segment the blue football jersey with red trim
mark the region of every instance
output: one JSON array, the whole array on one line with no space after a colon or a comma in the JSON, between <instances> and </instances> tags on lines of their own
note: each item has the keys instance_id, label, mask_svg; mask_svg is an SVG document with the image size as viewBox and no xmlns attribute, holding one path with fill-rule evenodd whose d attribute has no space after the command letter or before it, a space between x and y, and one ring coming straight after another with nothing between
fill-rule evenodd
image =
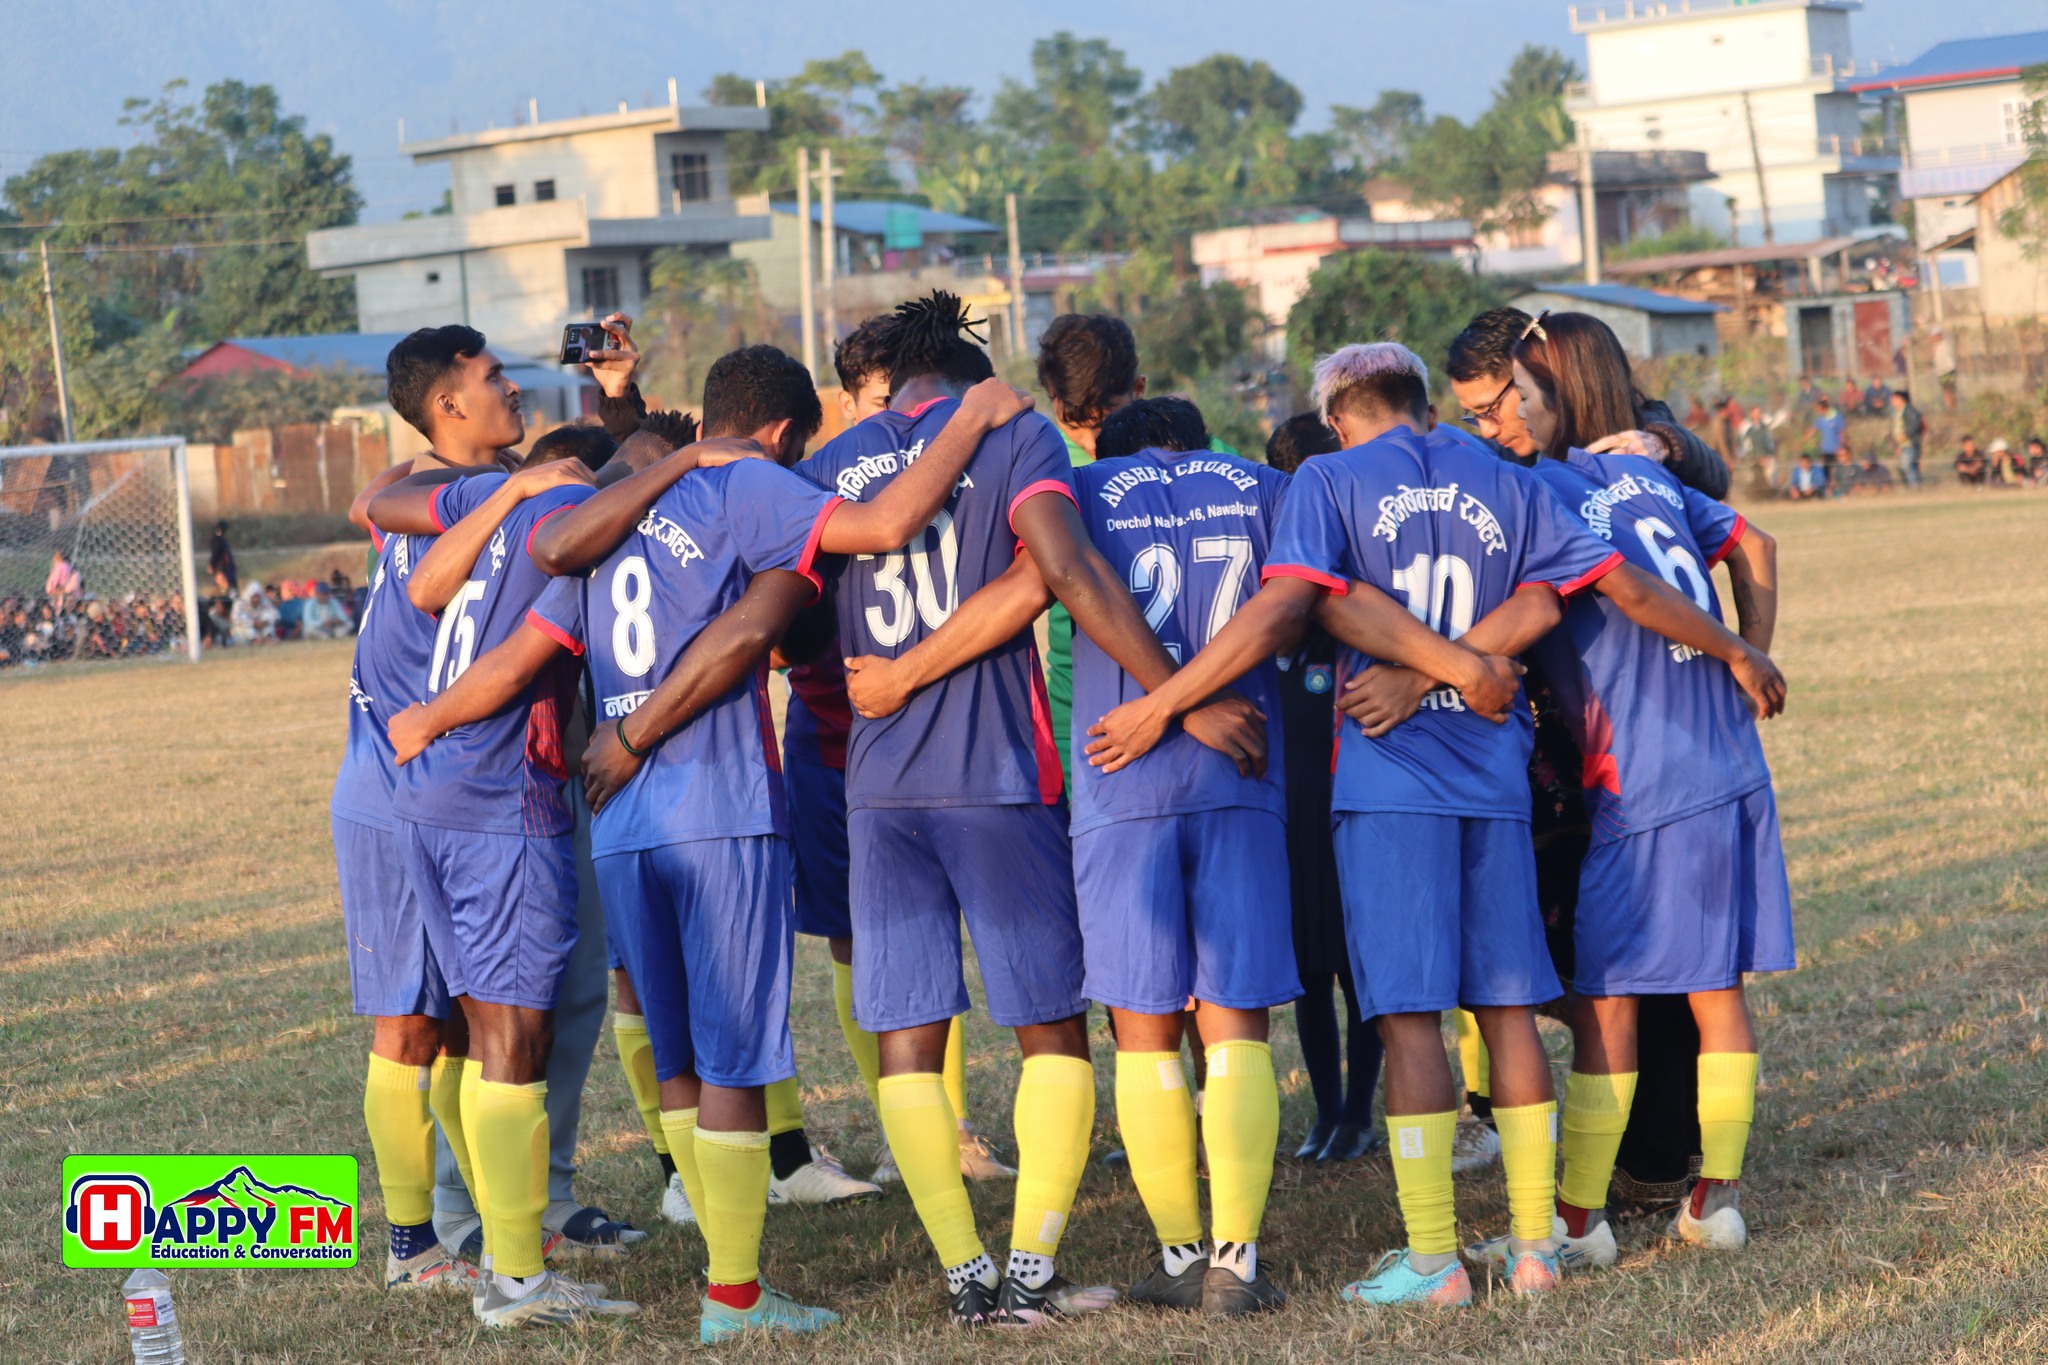
<instances>
[{"instance_id":1,"label":"blue football jersey with red trim","mask_svg":"<svg viewBox=\"0 0 2048 1365\"><path fill-rule=\"evenodd\" d=\"M1033 634L1028 628L1007 644L922 691L892 716L874 720L853 715L847 752L848 809L1058 802L1064 784ZM839 644L845 655L899 656L934 631L972 594L1010 568L1020 544L1010 522L1016 506L1042 492L1074 497L1065 444L1053 423L1037 413L1026 413L985 437L939 515L905 547L889 554L835 557L828 574L835 594ZM837 437L795 469L826 490L852 501L872 500L938 436L959 403L945 398L908 411L876 413Z\"/></svg>"},{"instance_id":2,"label":"blue football jersey with red trim","mask_svg":"<svg viewBox=\"0 0 2048 1365\"><path fill-rule=\"evenodd\" d=\"M399 770L392 808L412 823L481 832L552 836L571 831L574 824L563 787L562 728L573 705L576 670L573 659L543 671L513 704L493 715L447 732ZM517 504L490 539L466 582L440 614L429 666L418 676L411 701L426 701L453 684L476 658L510 638L551 580L530 559L531 534L543 520L594 495L592 487L572 485L552 489ZM439 488L432 503L437 524L443 531L476 509L505 479L488 473L457 480Z\"/></svg>"},{"instance_id":3,"label":"blue football jersey with red trim","mask_svg":"<svg viewBox=\"0 0 2048 1365\"><path fill-rule=\"evenodd\" d=\"M825 522L842 500L764 459L747 459L686 475L658 498L632 534L589 573L556 579L529 614L532 624L587 659L595 703L592 728L613 724L636 709L671 670L703 628L737 602L757 572L790 570L820 582L813 564ZM632 780L592 819L592 853L598 856L704 839L788 833L785 796L766 684L766 659L752 676L660 742Z\"/></svg>"},{"instance_id":4,"label":"blue football jersey with red trim","mask_svg":"<svg viewBox=\"0 0 2048 1365\"><path fill-rule=\"evenodd\" d=\"M1341 593L1356 579L1387 593L1437 631L1454 640L1525 584L1546 583L1570 598L1620 563L1622 558L1579 523L1529 472L1438 431L1423 437L1404 427L1360 446L1307 460L1296 473L1282 509L1263 577L1299 576ZM1446 687L1430 692L1415 715L1381 738L1371 738L1355 723L1340 723L1332 808L1338 811L1397 811L1527 821L1530 815L1526 770L1533 740L1527 703L1519 698L1507 723L1495 725L1467 710L1457 691ZM1347 679L1375 661L1347 648L1339 672Z\"/></svg>"},{"instance_id":5,"label":"blue football jersey with red trim","mask_svg":"<svg viewBox=\"0 0 2048 1365\"><path fill-rule=\"evenodd\" d=\"M1757 727L1744 695L1725 664L1635 625L1605 598L1589 593L1571 603L1563 623L1534 651L1558 697L1564 719L1583 755L1583 777L1594 840L1603 843L1668 824L1743 796L1771 782ZM1542 460L1533 472L1598 536L1644 572L1660 577L1719 621L1723 615L1710 573L1740 541L1746 522L1734 509L1680 483L1661 463L1641 456L1572 451L1565 461Z\"/></svg>"},{"instance_id":6,"label":"blue football jersey with red trim","mask_svg":"<svg viewBox=\"0 0 2048 1365\"><path fill-rule=\"evenodd\" d=\"M1257 590L1288 475L1234 455L1147 450L1128 457L1099 461L1074 470L1077 498L1092 541L1135 594L1148 623L1175 659L1189 661ZM1072 831L1079 834L1119 820L1242 807L1286 813L1278 682L1275 664L1268 659L1242 677L1234 687L1266 713L1269 763L1264 779L1241 777L1233 760L1175 729L1143 757L1112 775L1081 761L1074 768ZM1076 754L1085 752L1088 727L1113 708L1145 691L1082 631L1073 640L1073 746Z\"/></svg>"},{"instance_id":7,"label":"blue football jersey with red trim","mask_svg":"<svg viewBox=\"0 0 2048 1365\"><path fill-rule=\"evenodd\" d=\"M415 699L415 690L428 665L436 632L436 618L414 607L406 595L412 568L435 540L432 536L392 535L385 540L370 585L357 633L349 683L348 724L343 758L329 809L335 815L380 829L393 828L392 802L397 771L387 729L390 718Z\"/></svg>"}]
</instances>

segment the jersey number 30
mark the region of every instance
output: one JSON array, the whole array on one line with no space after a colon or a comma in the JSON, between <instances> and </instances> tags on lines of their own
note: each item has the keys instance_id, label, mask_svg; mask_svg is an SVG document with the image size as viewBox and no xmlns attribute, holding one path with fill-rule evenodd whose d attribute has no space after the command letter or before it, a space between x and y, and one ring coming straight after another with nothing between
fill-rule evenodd
<instances>
[{"instance_id":1,"label":"jersey number 30","mask_svg":"<svg viewBox=\"0 0 2048 1365\"><path fill-rule=\"evenodd\" d=\"M914 626L913 610L929 630L938 630L958 607L957 569L960 550L952 512L941 508L930 524L903 549L880 556L862 554L858 559L875 564L873 586L885 600L868 605L864 614L866 629L877 647L894 648L908 639ZM932 561L934 535L938 562L936 573ZM912 586L905 579L906 566L914 583L914 604Z\"/></svg>"}]
</instances>

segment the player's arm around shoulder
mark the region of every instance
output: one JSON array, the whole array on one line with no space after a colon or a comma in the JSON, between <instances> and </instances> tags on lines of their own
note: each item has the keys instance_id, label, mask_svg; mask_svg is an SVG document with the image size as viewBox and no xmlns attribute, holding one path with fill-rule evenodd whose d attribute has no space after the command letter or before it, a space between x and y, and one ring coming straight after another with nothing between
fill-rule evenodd
<instances>
[{"instance_id":1,"label":"player's arm around shoulder","mask_svg":"<svg viewBox=\"0 0 2048 1365\"><path fill-rule=\"evenodd\" d=\"M447 732L495 714L514 704L562 648L581 654L581 642L529 613L528 619L500 644L476 658L455 682L424 703L414 703L392 717L386 728L398 764L402 766Z\"/></svg>"},{"instance_id":2,"label":"player's arm around shoulder","mask_svg":"<svg viewBox=\"0 0 2048 1365\"><path fill-rule=\"evenodd\" d=\"M848 502L835 509L824 529L820 547L826 552L843 554L884 553L900 548L927 525L944 505L987 436L1011 423L1033 407L1033 398L996 378L973 385L919 458L896 477L869 503Z\"/></svg>"},{"instance_id":3,"label":"player's arm around shoulder","mask_svg":"<svg viewBox=\"0 0 2048 1365\"><path fill-rule=\"evenodd\" d=\"M1021 547L1011 566L1000 576L974 593L935 631L897 657L861 656L845 659L849 701L864 718L879 719L900 710L914 694L1009 642L1033 623L1053 599L1028 549Z\"/></svg>"},{"instance_id":4,"label":"player's arm around shoulder","mask_svg":"<svg viewBox=\"0 0 2048 1365\"><path fill-rule=\"evenodd\" d=\"M408 597L417 608L437 615L461 588L490 541L514 510L531 498L558 489L594 487L591 471L578 459L561 459L522 469L506 477L481 502L438 537L414 569L407 585Z\"/></svg>"}]
</instances>

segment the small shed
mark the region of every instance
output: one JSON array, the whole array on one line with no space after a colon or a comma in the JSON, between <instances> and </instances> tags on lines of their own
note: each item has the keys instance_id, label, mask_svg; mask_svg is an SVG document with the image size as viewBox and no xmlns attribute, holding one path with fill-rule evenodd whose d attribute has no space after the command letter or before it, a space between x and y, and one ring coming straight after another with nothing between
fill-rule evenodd
<instances>
[{"instance_id":1,"label":"small shed","mask_svg":"<svg viewBox=\"0 0 2048 1365\"><path fill-rule=\"evenodd\" d=\"M1630 285L1601 283L1546 285L1515 298L1514 305L1533 315L1542 310L1581 312L1603 320L1614 332L1632 360L1648 360L1676 354L1690 354L1713 358L1719 351L1715 317L1726 309L1718 304L1689 299Z\"/></svg>"},{"instance_id":2,"label":"small shed","mask_svg":"<svg viewBox=\"0 0 2048 1365\"><path fill-rule=\"evenodd\" d=\"M1800 377L1852 377L1862 381L1904 374L1903 350L1910 334L1909 296L1902 290L1787 297L1784 303L1788 373Z\"/></svg>"}]
</instances>

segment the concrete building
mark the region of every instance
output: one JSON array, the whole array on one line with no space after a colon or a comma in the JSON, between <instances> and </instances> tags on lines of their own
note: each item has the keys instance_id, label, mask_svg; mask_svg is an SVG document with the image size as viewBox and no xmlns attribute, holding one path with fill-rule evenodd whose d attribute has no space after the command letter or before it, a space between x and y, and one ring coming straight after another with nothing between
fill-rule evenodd
<instances>
[{"instance_id":1,"label":"concrete building","mask_svg":"<svg viewBox=\"0 0 2048 1365\"><path fill-rule=\"evenodd\" d=\"M1269 344L1283 345L1285 320L1294 303L1306 292L1310 276L1324 259L1343 252L1365 249L1418 252L1470 265L1475 248L1471 224L1461 219L1392 221L1343 218L1310 212L1289 220L1195 232L1191 240L1191 253L1205 285L1226 279L1245 289L1255 307L1271 325Z\"/></svg>"},{"instance_id":2,"label":"concrete building","mask_svg":"<svg viewBox=\"0 0 2048 1365\"><path fill-rule=\"evenodd\" d=\"M463 321L478 328L504 353L539 358L557 355L561 327L570 320L592 320L618 307L633 312L648 292L649 258L662 247L684 247L723 254L732 243L768 237L765 203L744 214L728 186L725 135L768 128L768 110L751 107L686 108L674 104L406 143L400 150L421 164L446 163L451 173L451 212L410 220L322 230L308 235L308 261L326 276L355 278L359 327L365 332L407 332L419 326Z\"/></svg>"},{"instance_id":3,"label":"concrete building","mask_svg":"<svg viewBox=\"0 0 2048 1365\"><path fill-rule=\"evenodd\" d=\"M1982 282L1977 291L1977 308L1983 318L1996 325L2035 324L2048 317L2048 256L2029 253L2040 245L2007 235L2000 226L2001 217L2021 203L2021 169L2016 166L1975 196L1974 243ZM2030 349L2039 350L2038 338Z\"/></svg>"},{"instance_id":4,"label":"concrete building","mask_svg":"<svg viewBox=\"0 0 2048 1365\"><path fill-rule=\"evenodd\" d=\"M1899 163L1894 142L1862 137L1862 102L1852 83L1875 75L1873 64L1852 58L1849 20L1862 0L1622 0L1610 6L1574 5L1569 22L1587 41L1589 80L1567 92L1567 110L1588 132L1595 150L1701 149L1714 176L1691 187L1691 219L1744 244L1853 234L1883 219Z\"/></svg>"},{"instance_id":5,"label":"concrete building","mask_svg":"<svg viewBox=\"0 0 2048 1365\"><path fill-rule=\"evenodd\" d=\"M1546 309L1558 312L1581 312L1600 319L1613 330L1630 359L1640 361L1678 354L1712 357L1719 353L1715 316L1725 310L1718 304L1679 297L1633 286L1606 283L1553 285L1532 290L1512 300L1514 306L1534 315Z\"/></svg>"},{"instance_id":6,"label":"concrete building","mask_svg":"<svg viewBox=\"0 0 2048 1365\"><path fill-rule=\"evenodd\" d=\"M1912 204L1914 235L1923 252L1933 253L1944 289L1969 288L1979 285L1977 251L1966 248L1932 252L1937 245L1977 226L1976 197L2019 165L2027 153L2022 116L2029 102L2022 88L2021 71L2029 65L2048 62L2048 29L2025 33L1943 42L1905 65L1850 86L1858 93L1888 96L1902 104L1907 142L1899 177L1899 198Z\"/></svg>"}]
</instances>

